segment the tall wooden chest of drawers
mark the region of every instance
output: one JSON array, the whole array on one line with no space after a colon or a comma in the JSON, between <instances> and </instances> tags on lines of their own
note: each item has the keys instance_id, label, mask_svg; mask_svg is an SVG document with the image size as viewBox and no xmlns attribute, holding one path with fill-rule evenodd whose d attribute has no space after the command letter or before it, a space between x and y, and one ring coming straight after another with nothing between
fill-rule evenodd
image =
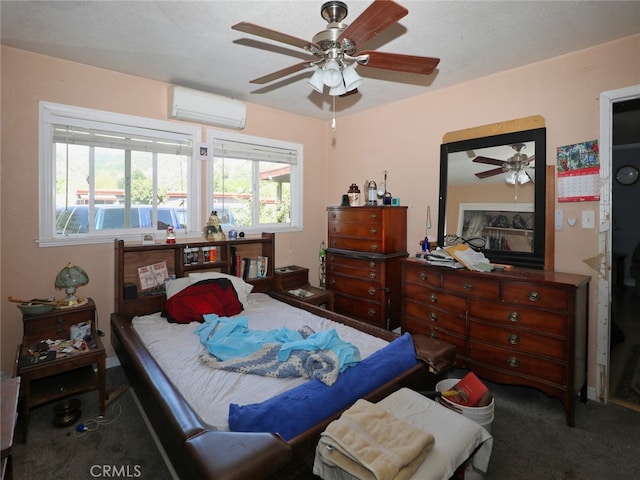
<instances>
[{"instance_id":1,"label":"tall wooden chest of drawers","mask_svg":"<svg viewBox=\"0 0 640 480\"><path fill-rule=\"evenodd\" d=\"M458 366L470 369L483 378L500 383L525 385L534 387L562 400L568 424L574 426L574 395L580 389L582 401L586 401L588 288L591 277L580 275L508 267L504 272L476 272L429 266L424 260L412 259L402 261L402 329L409 332L425 334L456 345Z\"/></svg>"},{"instance_id":2,"label":"tall wooden chest of drawers","mask_svg":"<svg viewBox=\"0 0 640 480\"><path fill-rule=\"evenodd\" d=\"M367 322L383 328L392 329L400 326L401 301L400 294L400 260L408 256L406 235L407 229L407 207L328 207L327 288L335 293L335 311Z\"/></svg>"}]
</instances>

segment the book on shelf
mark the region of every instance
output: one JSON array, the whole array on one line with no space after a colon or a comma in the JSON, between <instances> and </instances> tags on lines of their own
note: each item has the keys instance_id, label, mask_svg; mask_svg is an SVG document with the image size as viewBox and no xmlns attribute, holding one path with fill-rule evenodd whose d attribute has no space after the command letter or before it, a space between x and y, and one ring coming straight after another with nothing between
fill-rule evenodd
<instances>
[{"instance_id":1,"label":"book on shelf","mask_svg":"<svg viewBox=\"0 0 640 480\"><path fill-rule=\"evenodd\" d=\"M250 279L257 278L258 266L258 262L257 258L248 259L247 265L248 265L247 279Z\"/></svg>"},{"instance_id":2,"label":"book on shelf","mask_svg":"<svg viewBox=\"0 0 640 480\"><path fill-rule=\"evenodd\" d=\"M162 261L151 265L143 266L138 268L138 272L141 289L146 290L152 289L164 286L165 279L169 277L166 262Z\"/></svg>"},{"instance_id":3,"label":"book on shelf","mask_svg":"<svg viewBox=\"0 0 640 480\"><path fill-rule=\"evenodd\" d=\"M268 268L268 257L264 256L258 256L257 259L257 278L264 278L267 276Z\"/></svg>"}]
</instances>

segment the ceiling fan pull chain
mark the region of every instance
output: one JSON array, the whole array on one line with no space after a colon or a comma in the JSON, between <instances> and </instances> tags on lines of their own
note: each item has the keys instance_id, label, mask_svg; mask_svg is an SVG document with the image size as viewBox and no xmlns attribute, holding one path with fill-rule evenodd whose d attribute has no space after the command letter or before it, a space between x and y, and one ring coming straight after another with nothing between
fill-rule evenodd
<instances>
[{"instance_id":1,"label":"ceiling fan pull chain","mask_svg":"<svg viewBox=\"0 0 640 480\"><path fill-rule=\"evenodd\" d=\"M336 129L336 109L335 105L336 101L336 96L332 96L333 106L332 128L333 131L337 130Z\"/></svg>"}]
</instances>

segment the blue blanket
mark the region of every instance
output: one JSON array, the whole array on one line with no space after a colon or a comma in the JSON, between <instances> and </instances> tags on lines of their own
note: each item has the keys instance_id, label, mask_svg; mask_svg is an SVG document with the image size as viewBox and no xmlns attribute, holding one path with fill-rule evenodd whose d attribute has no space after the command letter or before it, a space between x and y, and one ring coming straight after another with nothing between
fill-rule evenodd
<instances>
[{"instance_id":1,"label":"blue blanket","mask_svg":"<svg viewBox=\"0 0 640 480\"><path fill-rule=\"evenodd\" d=\"M362 397L419 363L416 357L412 340L410 334L405 334L356 365L341 373L337 381L330 387L318 380L311 380L264 402L246 405L230 404L229 425L231 431L252 432L271 432L278 433L288 441L326 418L347 407Z\"/></svg>"}]
</instances>

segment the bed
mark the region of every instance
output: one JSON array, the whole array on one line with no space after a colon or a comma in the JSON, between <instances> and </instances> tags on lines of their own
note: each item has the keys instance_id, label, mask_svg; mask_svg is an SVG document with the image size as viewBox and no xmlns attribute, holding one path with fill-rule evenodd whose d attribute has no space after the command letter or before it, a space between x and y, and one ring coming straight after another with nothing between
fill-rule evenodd
<instances>
[{"instance_id":1,"label":"bed","mask_svg":"<svg viewBox=\"0 0 640 480\"><path fill-rule=\"evenodd\" d=\"M416 359L415 340L406 334L402 336L273 292L271 282L264 281L247 296L240 315L256 321L260 329L271 328L272 324L263 322L265 318L274 317L271 309L279 309L283 325L294 326L299 316L314 329L336 328L340 336L357 344L362 354L362 361L341 373L336 383L330 388L317 380L268 378L267 387L251 387L259 376L213 369L197 361L203 347L194 331L198 324L170 324L158 314L163 301L156 295L140 296L123 311L115 311L111 316L112 344L122 366L173 468L181 479L212 479L311 478L314 452L320 433L356 400L329 401L336 386L375 403L403 387L422 388L427 377L424 365ZM122 290L126 271L137 269L140 260L122 254L122 244L116 243L116 286ZM278 413L288 426L255 427L259 419L264 419L266 411ZM295 402L326 394L313 407L297 406L298 417L289 414ZM213 390L201 391L185 380L194 377L199 384L209 383ZM234 377L245 377L231 394L227 390ZM173 352L168 358L156 360L154 355L163 350ZM215 380L205 380L205 373L223 374ZM177 279L193 283L202 280L192 273L192 279ZM318 411L319 417L306 418L305 412ZM225 418L220 412L225 410L237 416ZM375 371L388 372L376 381ZM280 382L288 386L271 389L272 385ZM187 347L174 342L187 339ZM156 245L150 249L155 252L163 249ZM169 334L159 333L162 328L168 328ZM190 360L180 364L180 356ZM206 408L217 403L220 408ZM123 303L116 301L116 309Z\"/></svg>"}]
</instances>

